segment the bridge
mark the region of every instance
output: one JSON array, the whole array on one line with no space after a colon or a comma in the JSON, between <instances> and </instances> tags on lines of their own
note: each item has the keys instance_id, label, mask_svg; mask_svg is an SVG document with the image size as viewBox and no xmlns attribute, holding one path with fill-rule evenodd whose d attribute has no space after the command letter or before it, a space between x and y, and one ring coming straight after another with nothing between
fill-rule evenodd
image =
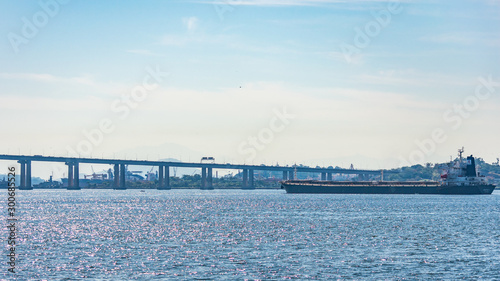
<instances>
[{"instance_id":1,"label":"bridge","mask_svg":"<svg viewBox=\"0 0 500 281\"><path fill-rule=\"evenodd\" d=\"M294 173L302 172L317 173L321 175L321 180L332 180L334 174L380 175L396 173L397 172L386 170L367 170L349 169L294 166L279 166L257 165L233 164L176 162L166 161L126 160L67 157L62 157L35 155L34 156L22 155L0 155L0 160L4 160L17 161L20 165L20 181L19 189L24 190L34 189L31 183L31 176L32 172L31 165L32 162L56 162L65 163L68 168L68 190L80 190L79 177L79 164L106 164L114 166L113 175L113 188L119 190L126 190L126 165L151 166L158 167L158 184L157 189L162 190L170 190L170 167L201 168L201 189L214 189L212 181L214 169L227 169L242 170L242 189L254 189L254 171L281 171L283 175L282 180L294 179Z\"/></svg>"}]
</instances>

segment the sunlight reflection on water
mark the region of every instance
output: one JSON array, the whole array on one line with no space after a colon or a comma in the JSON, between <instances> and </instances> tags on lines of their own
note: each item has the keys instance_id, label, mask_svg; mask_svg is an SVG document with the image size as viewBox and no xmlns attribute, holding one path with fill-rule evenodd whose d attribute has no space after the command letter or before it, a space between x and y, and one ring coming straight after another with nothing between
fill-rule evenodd
<instances>
[{"instance_id":1,"label":"sunlight reflection on water","mask_svg":"<svg viewBox=\"0 0 500 281\"><path fill-rule=\"evenodd\" d=\"M57 191L36 190L19 193L19 243L17 251L19 258L17 278L22 279L88 278L99 279L201 279L205 280L264 279L386 279L409 278L415 279L500 278L500 194L497 190L490 196L362 195L291 195L279 190L224 190L206 191L194 190L148 191L141 193L137 190L118 191L108 190Z\"/></svg>"}]
</instances>

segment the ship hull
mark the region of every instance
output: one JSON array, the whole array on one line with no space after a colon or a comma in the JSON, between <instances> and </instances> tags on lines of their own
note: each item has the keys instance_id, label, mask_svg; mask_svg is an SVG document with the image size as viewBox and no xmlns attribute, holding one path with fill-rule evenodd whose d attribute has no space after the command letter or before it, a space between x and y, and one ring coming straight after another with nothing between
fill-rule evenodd
<instances>
[{"instance_id":1,"label":"ship hull","mask_svg":"<svg viewBox=\"0 0 500 281\"><path fill-rule=\"evenodd\" d=\"M437 184L414 183L408 184L403 182L399 183L387 183L382 182L378 183L362 182L339 182L319 181L313 182L309 181L305 182L295 181L283 181L281 186L288 193L330 194L425 194L474 195L491 194L496 186L489 184L482 185L456 186L448 186Z\"/></svg>"}]
</instances>

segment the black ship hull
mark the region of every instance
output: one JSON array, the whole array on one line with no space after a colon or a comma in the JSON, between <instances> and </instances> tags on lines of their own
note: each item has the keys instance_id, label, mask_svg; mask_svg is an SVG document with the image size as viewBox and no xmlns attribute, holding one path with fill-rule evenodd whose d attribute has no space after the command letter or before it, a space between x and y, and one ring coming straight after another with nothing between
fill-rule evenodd
<instances>
[{"instance_id":1,"label":"black ship hull","mask_svg":"<svg viewBox=\"0 0 500 281\"><path fill-rule=\"evenodd\" d=\"M287 193L331 194L427 194L472 195L491 194L496 187L490 184L478 185L451 186L442 185L437 182L346 182L324 181L312 181L290 180L281 183L281 188L286 190Z\"/></svg>"}]
</instances>

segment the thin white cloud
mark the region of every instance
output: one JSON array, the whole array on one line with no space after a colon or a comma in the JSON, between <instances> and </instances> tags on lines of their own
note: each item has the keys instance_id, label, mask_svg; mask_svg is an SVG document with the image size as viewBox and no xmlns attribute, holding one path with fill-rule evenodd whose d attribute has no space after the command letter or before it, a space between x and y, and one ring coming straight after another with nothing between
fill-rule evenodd
<instances>
[{"instance_id":1,"label":"thin white cloud","mask_svg":"<svg viewBox=\"0 0 500 281\"><path fill-rule=\"evenodd\" d=\"M403 69L401 70L382 70L374 74L367 74L356 77L363 83L381 85L393 85L414 86L431 85L435 87L440 85L453 86L473 86L478 82L473 79L467 79L450 75L435 73L426 73L418 71L414 69Z\"/></svg>"},{"instance_id":2,"label":"thin white cloud","mask_svg":"<svg viewBox=\"0 0 500 281\"><path fill-rule=\"evenodd\" d=\"M49 83L58 82L69 82L88 85L93 85L95 84L91 77L87 76L74 77L68 78L55 76L51 74L41 73L0 73L0 79L13 80L19 80L32 81Z\"/></svg>"},{"instance_id":3,"label":"thin white cloud","mask_svg":"<svg viewBox=\"0 0 500 281\"><path fill-rule=\"evenodd\" d=\"M12 104L22 105L22 110L26 112L40 110L40 105L43 105L44 112L54 114L71 111L104 112L108 109L107 104L101 98L93 97L82 99L81 98L75 99L63 99L55 97L28 97L20 95L11 95L2 97L4 102L0 104L0 110L13 110ZM16 110L20 110L20 108L16 108Z\"/></svg>"},{"instance_id":4,"label":"thin white cloud","mask_svg":"<svg viewBox=\"0 0 500 281\"><path fill-rule=\"evenodd\" d=\"M467 19L482 20L499 20L499 13L495 10L500 4L497 0L493 0L489 1L486 1L475 1L477 5L475 6L486 8L479 12L475 12L470 10L464 9L456 10L444 9L439 9L439 5L424 7L420 7L417 5L408 6L406 9L406 14L422 17L447 18ZM483 4L488 5L483 7ZM494 6L492 7L486 7L488 6Z\"/></svg>"},{"instance_id":5,"label":"thin white cloud","mask_svg":"<svg viewBox=\"0 0 500 281\"><path fill-rule=\"evenodd\" d=\"M385 0L240 0L236 1L232 0L218 0L216 1L195 1L193 2L218 5L241 6L320 6L330 4L342 3L373 2L389 2Z\"/></svg>"},{"instance_id":6,"label":"thin white cloud","mask_svg":"<svg viewBox=\"0 0 500 281\"><path fill-rule=\"evenodd\" d=\"M170 46L183 46L189 44L197 43L210 44L223 44L227 45L234 40L232 37L220 34L208 35L201 32L200 33L180 34L182 35L176 34L168 34L164 35L160 38L158 43L161 45Z\"/></svg>"},{"instance_id":7,"label":"thin white cloud","mask_svg":"<svg viewBox=\"0 0 500 281\"><path fill-rule=\"evenodd\" d=\"M446 44L474 45L499 46L500 46L500 41L498 38L498 34L490 33L482 33L460 32L455 32L453 33L448 33L435 35L431 36L421 37L420 40L425 41Z\"/></svg>"},{"instance_id":8,"label":"thin white cloud","mask_svg":"<svg viewBox=\"0 0 500 281\"><path fill-rule=\"evenodd\" d=\"M321 55L325 55L328 59L335 60L333 61L344 63L346 64L361 65L364 63L364 55L362 54L357 54L349 56L348 57L345 53L338 51L332 51L330 52L324 53L320 53Z\"/></svg>"},{"instance_id":9,"label":"thin white cloud","mask_svg":"<svg viewBox=\"0 0 500 281\"><path fill-rule=\"evenodd\" d=\"M152 51L144 49L134 49L132 50L127 50L128 53L139 54L139 55L154 56L164 56L164 55L152 52Z\"/></svg>"},{"instance_id":10,"label":"thin white cloud","mask_svg":"<svg viewBox=\"0 0 500 281\"><path fill-rule=\"evenodd\" d=\"M190 43L200 43L204 41L199 37L186 36L182 35L178 35L168 34L169 35L164 35L161 39L159 43L162 45L169 46L183 46Z\"/></svg>"},{"instance_id":11,"label":"thin white cloud","mask_svg":"<svg viewBox=\"0 0 500 281\"><path fill-rule=\"evenodd\" d=\"M40 85L36 92L43 92L55 85L61 89L75 89L74 93L80 91L84 90L89 93L97 93L112 96L119 95L122 91L127 89L126 85L113 82L102 83L97 81L90 75L85 75L73 77L63 77L45 73L0 73L0 81L5 80L6 82L19 83L16 81L23 81L41 83L46 85Z\"/></svg>"},{"instance_id":12,"label":"thin white cloud","mask_svg":"<svg viewBox=\"0 0 500 281\"><path fill-rule=\"evenodd\" d=\"M56 82L61 80L60 78L50 74L28 73L0 73L0 77L1 79L14 80L25 80L43 82Z\"/></svg>"},{"instance_id":13,"label":"thin white cloud","mask_svg":"<svg viewBox=\"0 0 500 281\"><path fill-rule=\"evenodd\" d=\"M346 2L344 1L314 0L274 0L276 1L270 0L242 0L240 1L217 1L214 3L219 4L239 5L244 6L313 6L323 4L333 3Z\"/></svg>"},{"instance_id":14,"label":"thin white cloud","mask_svg":"<svg viewBox=\"0 0 500 281\"><path fill-rule=\"evenodd\" d=\"M194 17L191 17L187 18L183 18L183 23L189 32L194 32L198 26L198 22L199 22L198 18Z\"/></svg>"},{"instance_id":15,"label":"thin white cloud","mask_svg":"<svg viewBox=\"0 0 500 281\"><path fill-rule=\"evenodd\" d=\"M161 38L159 43L162 45L171 46L181 46L185 45L189 43L201 43L199 42L208 43L215 41L208 38L201 33L195 33L198 27L198 22L199 22L198 18L194 17L189 17L184 19L183 17L182 22L188 33L182 34L169 34L165 35Z\"/></svg>"}]
</instances>

